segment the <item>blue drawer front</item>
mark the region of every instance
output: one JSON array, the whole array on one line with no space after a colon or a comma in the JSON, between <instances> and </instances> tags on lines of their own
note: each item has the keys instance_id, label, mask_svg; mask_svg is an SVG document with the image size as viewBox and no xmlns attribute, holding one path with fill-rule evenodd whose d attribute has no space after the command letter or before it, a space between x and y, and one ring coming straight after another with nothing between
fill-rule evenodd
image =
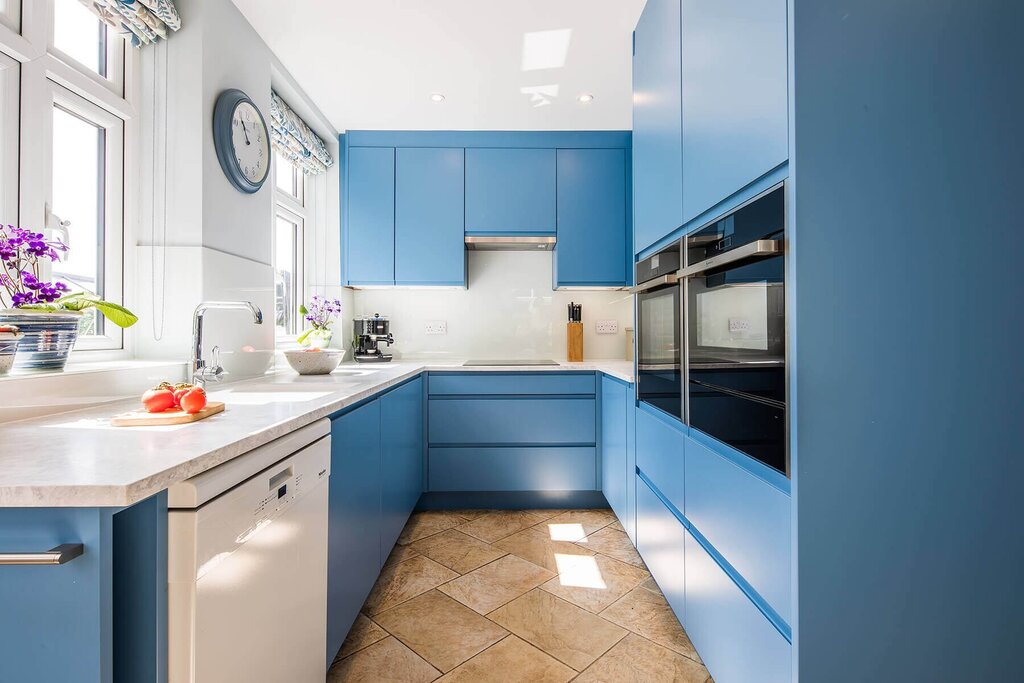
<instances>
[{"instance_id":1,"label":"blue drawer front","mask_svg":"<svg viewBox=\"0 0 1024 683\"><path fill-rule=\"evenodd\" d=\"M682 523L674 516L642 479L634 477L636 496L636 546L643 559L680 621L684 623L685 597L685 530Z\"/></svg>"},{"instance_id":2,"label":"blue drawer front","mask_svg":"<svg viewBox=\"0 0 1024 683\"><path fill-rule=\"evenodd\" d=\"M459 374L430 374L429 379L429 394L434 395L542 395L546 394L563 395L596 395L596 382L594 373L563 374L557 373L513 373L507 374L461 373Z\"/></svg>"},{"instance_id":3,"label":"blue drawer front","mask_svg":"<svg viewBox=\"0 0 1024 683\"><path fill-rule=\"evenodd\" d=\"M500 447L493 448L457 447L453 448L431 448L429 452L429 487L431 491L576 491L596 489L596 449L592 447Z\"/></svg>"},{"instance_id":4,"label":"blue drawer front","mask_svg":"<svg viewBox=\"0 0 1024 683\"><path fill-rule=\"evenodd\" d=\"M791 681L791 645L737 586L689 532L684 532L686 540L686 587L684 627L716 683L787 683Z\"/></svg>"},{"instance_id":5,"label":"blue drawer front","mask_svg":"<svg viewBox=\"0 0 1024 683\"><path fill-rule=\"evenodd\" d=\"M592 445L596 443L596 400L587 398L547 399L473 399L431 399L429 407L429 441L431 445L458 444L559 444Z\"/></svg>"},{"instance_id":6,"label":"blue drawer front","mask_svg":"<svg viewBox=\"0 0 1024 683\"><path fill-rule=\"evenodd\" d=\"M686 437L685 517L771 606L787 622L791 622L791 497L695 441Z\"/></svg>"},{"instance_id":7,"label":"blue drawer front","mask_svg":"<svg viewBox=\"0 0 1024 683\"><path fill-rule=\"evenodd\" d=\"M636 412L636 465L644 474L679 511L684 511L684 460L685 438L680 426L676 427L640 408Z\"/></svg>"}]
</instances>

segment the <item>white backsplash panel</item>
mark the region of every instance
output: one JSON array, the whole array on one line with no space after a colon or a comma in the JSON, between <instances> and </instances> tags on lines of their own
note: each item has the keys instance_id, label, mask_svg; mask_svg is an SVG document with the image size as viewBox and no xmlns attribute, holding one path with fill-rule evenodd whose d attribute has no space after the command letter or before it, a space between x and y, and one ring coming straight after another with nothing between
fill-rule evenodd
<instances>
[{"instance_id":1,"label":"white backsplash panel","mask_svg":"<svg viewBox=\"0 0 1024 683\"><path fill-rule=\"evenodd\" d=\"M632 296L626 291L554 291L552 287L552 254L548 252L468 252L469 289L372 289L355 291L351 313L359 315L379 313L391 319L391 330L397 342L389 350L397 357L424 359L566 359L567 304L574 302L583 304L585 359L625 359L625 329L632 326ZM618 321L618 333L597 335L597 322ZM343 324L351 328L351 316L347 311ZM437 333L443 323L446 333Z\"/></svg>"}]
</instances>

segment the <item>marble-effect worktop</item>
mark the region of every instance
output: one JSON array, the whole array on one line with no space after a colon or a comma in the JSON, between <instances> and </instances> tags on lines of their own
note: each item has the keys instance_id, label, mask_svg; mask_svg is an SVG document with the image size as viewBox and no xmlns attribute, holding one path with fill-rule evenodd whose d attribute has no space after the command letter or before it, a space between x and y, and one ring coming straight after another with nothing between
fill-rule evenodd
<instances>
[{"instance_id":1,"label":"marble-effect worktop","mask_svg":"<svg viewBox=\"0 0 1024 683\"><path fill-rule=\"evenodd\" d=\"M311 423L335 413L427 371L492 372L521 372L580 371L599 372L632 383L633 366L629 361L608 360L545 366L507 367L463 367L459 364L400 361L375 365L342 364L332 375L300 377L290 370L235 384L208 386L211 400L225 401L227 408L224 413L190 425L120 428L110 427L109 417L138 408L137 398L97 407L0 425L0 507L118 507L130 505Z\"/></svg>"}]
</instances>

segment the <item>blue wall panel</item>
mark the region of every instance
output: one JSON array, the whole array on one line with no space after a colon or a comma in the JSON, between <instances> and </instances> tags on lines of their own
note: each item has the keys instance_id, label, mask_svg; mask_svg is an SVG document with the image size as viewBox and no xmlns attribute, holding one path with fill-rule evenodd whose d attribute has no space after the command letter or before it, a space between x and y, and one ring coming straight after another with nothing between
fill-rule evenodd
<instances>
[{"instance_id":1,"label":"blue wall panel","mask_svg":"<svg viewBox=\"0 0 1024 683\"><path fill-rule=\"evenodd\" d=\"M466 261L464 245L464 150L460 148L398 148L396 152L395 191L395 282L401 285L464 285L466 281Z\"/></svg>"}]
</instances>

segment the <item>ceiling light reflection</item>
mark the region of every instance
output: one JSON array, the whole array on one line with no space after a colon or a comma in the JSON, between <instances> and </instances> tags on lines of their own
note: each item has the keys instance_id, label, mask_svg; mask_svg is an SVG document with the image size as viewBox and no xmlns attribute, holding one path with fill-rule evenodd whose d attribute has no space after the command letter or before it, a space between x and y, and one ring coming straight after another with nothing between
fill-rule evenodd
<instances>
[{"instance_id":1,"label":"ceiling light reflection","mask_svg":"<svg viewBox=\"0 0 1024 683\"><path fill-rule=\"evenodd\" d=\"M522 71L529 71L556 68L560 68L565 65L571 39L572 29L557 29L524 33L522 51Z\"/></svg>"}]
</instances>

